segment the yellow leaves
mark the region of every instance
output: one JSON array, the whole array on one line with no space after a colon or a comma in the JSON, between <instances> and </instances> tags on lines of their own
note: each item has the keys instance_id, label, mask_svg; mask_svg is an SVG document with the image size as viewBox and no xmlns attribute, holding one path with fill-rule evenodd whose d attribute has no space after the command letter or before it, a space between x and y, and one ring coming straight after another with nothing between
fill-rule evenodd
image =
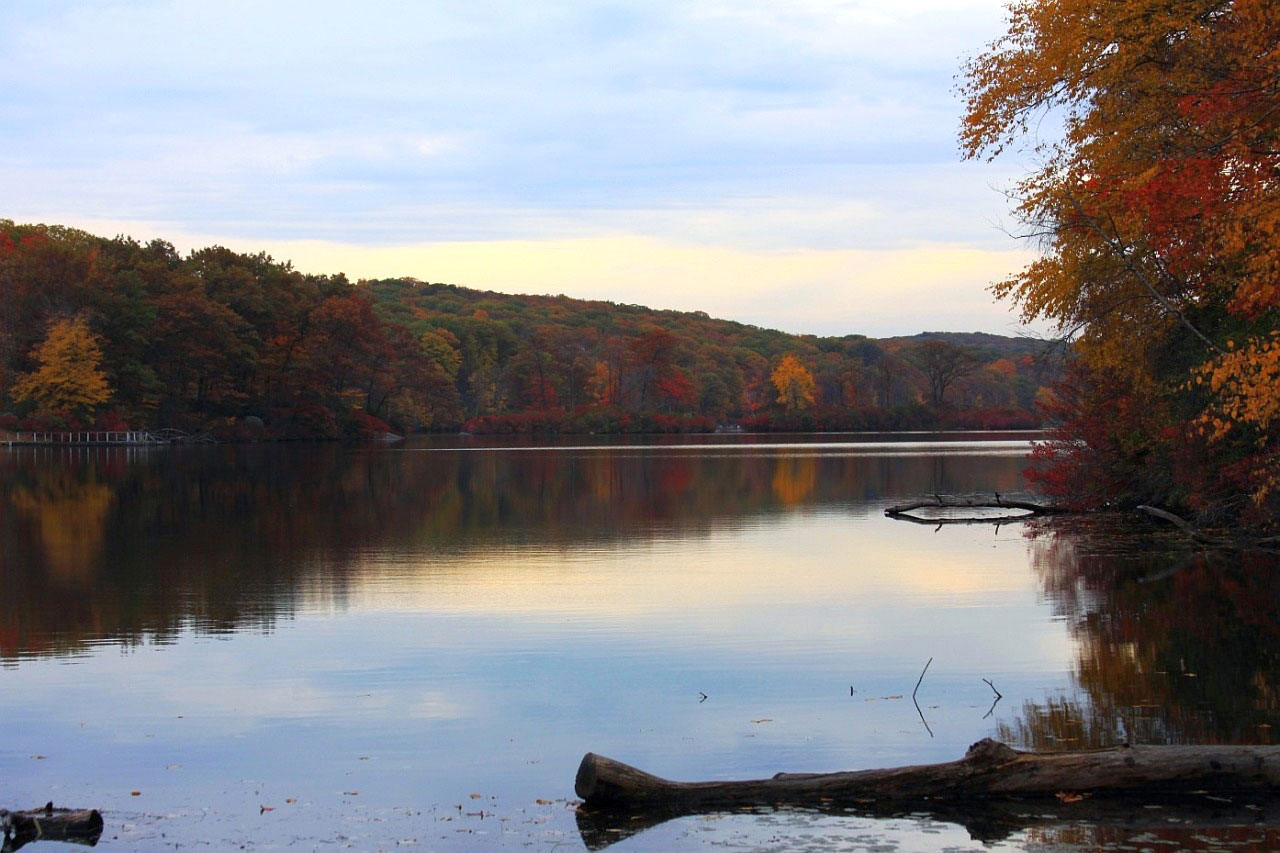
<instances>
[{"instance_id":1,"label":"yellow leaves","mask_svg":"<svg viewBox=\"0 0 1280 853\"><path fill-rule=\"evenodd\" d=\"M1280 331L1274 331L1266 336L1255 336L1237 348L1233 348L1199 369L1195 378L1197 385L1207 383L1214 396L1211 405L1195 422L1212 442L1219 442L1239 433L1256 436L1255 441L1259 447L1265 447L1269 430L1280 421ZM1280 472L1262 467L1250 479L1255 484L1251 497L1259 505L1280 483Z\"/></svg>"},{"instance_id":2,"label":"yellow leaves","mask_svg":"<svg viewBox=\"0 0 1280 853\"><path fill-rule=\"evenodd\" d=\"M806 408L814 402L816 388L813 376L794 355L786 355L770 375L771 380L779 393L776 401L783 404L791 412Z\"/></svg>"},{"instance_id":3,"label":"yellow leaves","mask_svg":"<svg viewBox=\"0 0 1280 853\"><path fill-rule=\"evenodd\" d=\"M13 388L13 396L17 401L35 399L42 410L52 413L69 413L75 415L87 415L92 409L108 400L112 393L105 374L100 369L102 354L97 338L92 334L83 316L54 322L45 341L37 350L35 357L40 366L37 370L18 379Z\"/></svg>"}]
</instances>

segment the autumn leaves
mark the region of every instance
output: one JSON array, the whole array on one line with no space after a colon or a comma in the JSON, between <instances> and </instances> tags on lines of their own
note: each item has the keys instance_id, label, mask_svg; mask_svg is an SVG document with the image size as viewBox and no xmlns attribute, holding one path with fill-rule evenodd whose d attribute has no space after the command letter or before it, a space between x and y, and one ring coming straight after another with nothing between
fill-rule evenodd
<instances>
[{"instance_id":1,"label":"autumn leaves","mask_svg":"<svg viewBox=\"0 0 1280 853\"><path fill-rule=\"evenodd\" d=\"M992 157L1014 146L1040 164L1016 188L1019 218L1045 253L1022 273L992 289L1019 302L1025 317L1049 319L1076 339L1078 408L1065 412L1059 464L1093 455L1090 465L1139 468L1152 478L1130 492L1225 518L1274 523L1280 467L1280 81L1280 6L1270 0L1147 0L1102 4L1087 0L1023 0L1010 5L1008 34L967 65L961 90L968 102L960 143L968 157ZM1130 408L1149 422L1115 416ZM1241 493L1250 497L1252 509L1238 505ZM1084 453L1067 445L1085 440Z\"/></svg>"},{"instance_id":2,"label":"autumn leaves","mask_svg":"<svg viewBox=\"0 0 1280 853\"><path fill-rule=\"evenodd\" d=\"M100 368L102 355L98 339L91 331L83 315L54 321L47 338L34 354L39 368L18 378L12 389L13 398L19 401L34 400L37 404L37 411L46 415L66 414L87 420L94 409L110 399L111 392L106 375Z\"/></svg>"}]
</instances>

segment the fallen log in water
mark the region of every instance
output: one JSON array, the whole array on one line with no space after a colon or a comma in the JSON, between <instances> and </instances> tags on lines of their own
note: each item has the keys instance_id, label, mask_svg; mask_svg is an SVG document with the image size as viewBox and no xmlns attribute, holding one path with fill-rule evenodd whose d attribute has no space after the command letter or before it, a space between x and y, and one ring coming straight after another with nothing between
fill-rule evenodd
<instances>
[{"instance_id":1,"label":"fallen log in water","mask_svg":"<svg viewBox=\"0 0 1280 853\"><path fill-rule=\"evenodd\" d=\"M1065 792L1090 796L1170 795L1205 789L1221 792L1280 790L1280 746L1121 746L1098 750L1057 753L1021 752L989 738L972 745L962 760L937 764L833 773L780 773L770 779L716 782L672 782L619 762L588 752L577 771L575 790L588 807L689 809L756 804L775 805L858 804L957 799L1054 797Z\"/></svg>"},{"instance_id":2,"label":"fallen log in water","mask_svg":"<svg viewBox=\"0 0 1280 853\"><path fill-rule=\"evenodd\" d=\"M80 810L57 808L50 802L42 808L16 812L0 809L0 853L11 853L31 842L39 840L52 840L83 844L87 846L94 846L101 836L104 826L103 818L96 809Z\"/></svg>"},{"instance_id":3,"label":"fallen log in water","mask_svg":"<svg viewBox=\"0 0 1280 853\"><path fill-rule=\"evenodd\" d=\"M1022 520L1036 516L1060 512L1060 508L1050 505L1006 498L998 493L993 493L993 499L943 497L935 494L932 500L920 500L885 508L884 513L887 517L929 525L945 524L1000 523ZM990 509L1019 510L1019 515L925 517L913 514L916 509Z\"/></svg>"}]
</instances>

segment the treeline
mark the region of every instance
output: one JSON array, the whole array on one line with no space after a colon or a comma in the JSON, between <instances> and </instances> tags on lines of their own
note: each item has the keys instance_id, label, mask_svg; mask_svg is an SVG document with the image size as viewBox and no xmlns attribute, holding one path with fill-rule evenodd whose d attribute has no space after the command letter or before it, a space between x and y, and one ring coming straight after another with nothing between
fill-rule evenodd
<instances>
[{"instance_id":1,"label":"treeline","mask_svg":"<svg viewBox=\"0 0 1280 853\"><path fill-rule=\"evenodd\" d=\"M700 432L733 423L760 430L823 430L956 427L1013 428L1036 426L1033 405L1056 376L1033 342L1010 338L937 334L880 341L857 335L834 337L797 336L689 313L547 296L512 296L408 279L350 282L342 275L306 275L263 254L241 254L216 246L181 255L168 242L96 237L76 229L0 222L0 428L161 427L211 431L223 438L327 438L367 436L385 431L456 430L487 432Z\"/></svg>"}]
</instances>

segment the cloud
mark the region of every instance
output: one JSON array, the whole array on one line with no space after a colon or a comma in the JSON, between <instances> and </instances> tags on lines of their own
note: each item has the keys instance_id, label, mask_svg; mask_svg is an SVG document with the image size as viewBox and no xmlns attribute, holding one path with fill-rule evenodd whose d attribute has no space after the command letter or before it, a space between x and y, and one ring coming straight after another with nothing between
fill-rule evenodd
<instances>
[{"instance_id":1,"label":"cloud","mask_svg":"<svg viewBox=\"0 0 1280 853\"><path fill-rule=\"evenodd\" d=\"M951 87L960 59L1000 34L1000 0L922 0L892 6L859 0L603 3L597 2L432 4L175 0L65 1L0 7L0 181L6 188L5 216L78 225L116 221L130 233L184 241L188 234L362 274L409 274L497 289L514 287L697 309L765 325L831 332L833 302L858 330L907 330L908 308L891 304L908 288L935 288L912 309L936 316L942 303L957 323L999 331L1007 326L1003 311L979 310L988 283L1015 268L1023 256L991 223L1005 216L1005 201L990 188L1013 180L1009 167L958 163L954 138L961 107ZM728 278L777 284L779 293L744 302L728 299ZM945 274L935 258L974 251ZM920 316L909 328L943 324Z\"/></svg>"}]
</instances>

